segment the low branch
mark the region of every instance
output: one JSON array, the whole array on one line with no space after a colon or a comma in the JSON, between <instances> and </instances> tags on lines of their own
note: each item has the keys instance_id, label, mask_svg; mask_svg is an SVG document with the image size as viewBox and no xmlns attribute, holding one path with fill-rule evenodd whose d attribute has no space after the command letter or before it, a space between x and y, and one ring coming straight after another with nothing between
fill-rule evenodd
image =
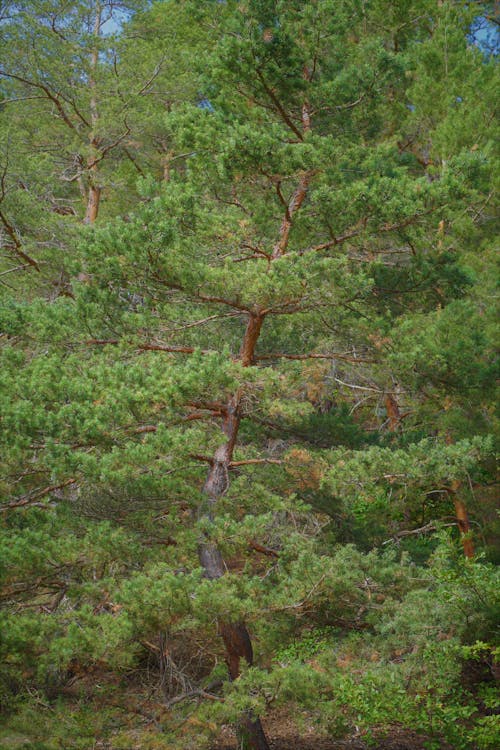
<instances>
[{"instance_id":1,"label":"low branch","mask_svg":"<svg viewBox=\"0 0 500 750\"><path fill-rule=\"evenodd\" d=\"M16 80L43 91L48 99L53 102L66 125L72 130L76 130L75 126L71 121L61 104L57 95L52 92L46 85L30 80L14 74L8 73L4 70L0 70L0 76L4 76Z\"/></svg>"},{"instance_id":2,"label":"low branch","mask_svg":"<svg viewBox=\"0 0 500 750\"><path fill-rule=\"evenodd\" d=\"M350 362L361 363L374 363L376 360L368 359L363 359L358 357L342 354L335 353L327 354L318 353L298 354L288 354L280 352L260 355L255 357L255 361L260 361L283 358L293 360L322 359L328 359L333 360L337 359Z\"/></svg>"},{"instance_id":3,"label":"low branch","mask_svg":"<svg viewBox=\"0 0 500 750\"><path fill-rule=\"evenodd\" d=\"M0 211L0 220L4 227L14 246L12 249L15 254L29 265L35 268L40 273L40 268L37 262L22 250L22 243L18 233L2 211Z\"/></svg>"},{"instance_id":4,"label":"low branch","mask_svg":"<svg viewBox=\"0 0 500 750\"><path fill-rule=\"evenodd\" d=\"M203 354L210 354L215 353L215 350L200 350L194 347L190 347L178 345L146 344L141 344L135 347L140 351L158 351L170 353L177 353L192 354L198 351ZM84 342L88 345L102 346L111 345L118 345L121 341L118 339L89 339Z\"/></svg>"},{"instance_id":5,"label":"low branch","mask_svg":"<svg viewBox=\"0 0 500 750\"><path fill-rule=\"evenodd\" d=\"M249 540L248 544L250 548L258 552L267 556L277 558L279 557L279 553L272 549L264 546L258 543L253 540Z\"/></svg>"},{"instance_id":6,"label":"low branch","mask_svg":"<svg viewBox=\"0 0 500 750\"><path fill-rule=\"evenodd\" d=\"M383 542L384 545L388 544L396 540L409 536L413 535L417 535L439 530L441 528L455 526L457 525L457 522L448 523L444 524L440 523L439 525L436 521L430 521L429 523L423 526L416 529L410 530L404 530L399 532L394 535L389 539Z\"/></svg>"},{"instance_id":7,"label":"low branch","mask_svg":"<svg viewBox=\"0 0 500 750\"><path fill-rule=\"evenodd\" d=\"M301 250L298 254L303 255L310 252L317 252L337 246L348 240L360 235L366 228L368 217L364 217L358 224L356 228L345 234L331 239L322 243ZM391 224L386 224L379 228L374 230L372 234L376 235L395 231L406 227L417 222L421 218L434 212L437 208L433 208L418 214L416 214L400 222L396 222Z\"/></svg>"},{"instance_id":8,"label":"low branch","mask_svg":"<svg viewBox=\"0 0 500 750\"><path fill-rule=\"evenodd\" d=\"M288 605L276 606L267 608L267 611L273 612L276 611L284 611L292 609L299 609L303 607L311 598L315 592L320 586L323 582L326 577L326 573L324 573L312 587L308 593L304 597L301 601Z\"/></svg>"},{"instance_id":9,"label":"low branch","mask_svg":"<svg viewBox=\"0 0 500 750\"><path fill-rule=\"evenodd\" d=\"M334 377L333 379L338 383L344 386L352 389L359 390L368 391L376 393L384 393L383 390L368 386L363 386L347 383L338 378ZM384 392L387 393L389 392Z\"/></svg>"},{"instance_id":10,"label":"low branch","mask_svg":"<svg viewBox=\"0 0 500 750\"><path fill-rule=\"evenodd\" d=\"M270 464L277 464L279 465L283 463L283 461L279 459L264 458L260 459L252 459L237 461L231 461L229 464L229 468L232 468L247 465Z\"/></svg>"},{"instance_id":11,"label":"low branch","mask_svg":"<svg viewBox=\"0 0 500 750\"><path fill-rule=\"evenodd\" d=\"M13 508L29 506L36 501L50 493L76 483L76 478L71 478L59 484L51 485L46 487L10 503L1 506L0 509L3 512Z\"/></svg>"}]
</instances>

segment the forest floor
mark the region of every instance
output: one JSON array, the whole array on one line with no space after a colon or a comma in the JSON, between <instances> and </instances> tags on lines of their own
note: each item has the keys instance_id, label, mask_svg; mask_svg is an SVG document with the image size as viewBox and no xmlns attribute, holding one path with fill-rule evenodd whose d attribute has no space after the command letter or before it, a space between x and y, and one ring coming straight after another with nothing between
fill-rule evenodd
<instances>
[{"instance_id":1,"label":"forest floor","mask_svg":"<svg viewBox=\"0 0 500 750\"><path fill-rule=\"evenodd\" d=\"M274 712L268 716L264 722L264 727L269 740L271 750L426 750L429 738L407 729L397 726L392 727L390 731L385 731L374 738L369 744L359 737L352 737L344 740L327 738L323 736L318 736L313 727L306 727L300 732L292 725L286 713ZM234 750L236 746L236 739L232 729L227 728L217 743L213 745L212 750ZM454 750L450 745L443 743L440 750Z\"/></svg>"}]
</instances>

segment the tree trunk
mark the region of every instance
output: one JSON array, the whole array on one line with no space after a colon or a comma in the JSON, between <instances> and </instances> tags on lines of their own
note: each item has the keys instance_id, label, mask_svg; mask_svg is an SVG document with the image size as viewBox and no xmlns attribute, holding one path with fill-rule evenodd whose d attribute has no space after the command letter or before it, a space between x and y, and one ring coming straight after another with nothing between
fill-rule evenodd
<instances>
[{"instance_id":1,"label":"tree trunk","mask_svg":"<svg viewBox=\"0 0 500 750\"><path fill-rule=\"evenodd\" d=\"M395 432L398 428L401 418L398 404L393 394L386 394L385 399L385 403L388 420L389 427L392 432Z\"/></svg>"},{"instance_id":2,"label":"tree trunk","mask_svg":"<svg viewBox=\"0 0 500 750\"><path fill-rule=\"evenodd\" d=\"M254 718L250 713L241 719L238 731L239 748L242 750L270 750L270 748L259 717Z\"/></svg>"},{"instance_id":3,"label":"tree trunk","mask_svg":"<svg viewBox=\"0 0 500 750\"><path fill-rule=\"evenodd\" d=\"M229 483L229 468L240 424L240 397L238 393L226 404L223 430L228 440L216 450L202 491L206 497L206 504L199 517L213 521L213 509L218 500L227 490ZM230 679L235 680L241 674L240 663L243 658L248 665L253 665L253 651L250 636L244 623L221 622L217 623L226 649L226 658ZM241 750L270 750L259 718L246 713L240 720L237 729ZM198 550L200 562L208 579L214 580L224 575L226 568L221 552L211 540L207 532L199 544ZM255 321L255 317L250 315L240 355L247 365L251 360L258 335L256 328L260 331L262 320Z\"/></svg>"},{"instance_id":4,"label":"tree trunk","mask_svg":"<svg viewBox=\"0 0 500 750\"><path fill-rule=\"evenodd\" d=\"M94 223L98 215L100 200L101 188L93 184L89 186L86 212L84 220L84 224L90 224Z\"/></svg>"},{"instance_id":5,"label":"tree trunk","mask_svg":"<svg viewBox=\"0 0 500 750\"><path fill-rule=\"evenodd\" d=\"M213 510L219 498L227 491L229 484L229 473L232 457L238 434L241 417L241 392L234 393L224 408L224 418L222 428L227 441L217 449L212 459L203 490L206 500L199 517L210 523L213 519ZM220 621L218 625L226 650L226 659L231 680L237 679L241 672L241 658L250 666L253 664L253 651L249 633L244 622ZM305 170L300 176L296 187L287 205L278 233L278 237L272 251L272 260L278 259L287 252L294 217L301 207L306 197L314 172ZM240 719L237 730L240 750L270 750L260 719L248 711ZM244 367L251 366L255 359L255 350L266 314L256 306L253 311L248 312L247 322L239 353L238 359ZM199 561L208 579L217 579L224 575L226 568L221 552L210 538L209 532L205 532L198 546ZM309 106L306 101L302 108L302 121L303 135L310 131L311 127ZM304 68L304 80L310 80L310 72Z\"/></svg>"},{"instance_id":6,"label":"tree trunk","mask_svg":"<svg viewBox=\"0 0 500 750\"><path fill-rule=\"evenodd\" d=\"M462 482L458 480L452 480L448 489L448 494L454 503L455 514L461 537L462 544L465 557L469 559L473 559L475 552L474 543L471 537L471 529L466 504L459 496L459 492L462 486ZM453 441L449 431L445 439L447 445L451 445Z\"/></svg>"},{"instance_id":7,"label":"tree trunk","mask_svg":"<svg viewBox=\"0 0 500 750\"><path fill-rule=\"evenodd\" d=\"M454 504L456 518L460 532L463 549L465 557L469 559L473 559L475 552L474 543L471 537L471 529L466 505L463 500L459 497L458 493L461 487L461 482L454 479L448 491L451 498Z\"/></svg>"},{"instance_id":8,"label":"tree trunk","mask_svg":"<svg viewBox=\"0 0 500 750\"><path fill-rule=\"evenodd\" d=\"M96 91L96 75L99 58L99 53L97 41L101 33L101 20L102 10L99 1L96 5L93 34L96 40L96 44L91 53L89 83L89 88L91 93L90 100L90 114L91 130L89 139L90 145L90 155L87 161L87 170L89 186L88 191L86 213L84 219L85 224L93 224L97 218L99 209L101 193L101 188L98 184L98 180L99 140L96 133L99 122L99 116Z\"/></svg>"}]
</instances>

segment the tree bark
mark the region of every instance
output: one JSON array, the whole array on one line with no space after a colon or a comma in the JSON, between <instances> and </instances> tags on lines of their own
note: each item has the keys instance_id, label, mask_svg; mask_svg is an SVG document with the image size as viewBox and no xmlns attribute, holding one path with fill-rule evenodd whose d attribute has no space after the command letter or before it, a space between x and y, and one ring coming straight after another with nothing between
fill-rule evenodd
<instances>
[{"instance_id":1,"label":"tree bark","mask_svg":"<svg viewBox=\"0 0 500 750\"><path fill-rule=\"evenodd\" d=\"M100 202L101 188L95 184L91 184L89 187L87 200L86 213L84 219L84 224L91 224L96 221L98 214Z\"/></svg>"},{"instance_id":2,"label":"tree bark","mask_svg":"<svg viewBox=\"0 0 500 750\"><path fill-rule=\"evenodd\" d=\"M397 431L401 418L399 407L394 395L390 394L386 394L385 399L386 410L388 419L389 427L392 432Z\"/></svg>"},{"instance_id":3,"label":"tree bark","mask_svg":"<svg viewBox=\"0 0 500 750\"><path fill-rule=\"evenodd\" d=\"M226 406L223 429L227 441L215 451L202 493L206 496L206 503L201 512L200 518L213 521L213 510L219 498L226 492L229 485L229 470L234 448L237 438L240 422L240 407L241 395L237 392ZM248 630L243 622L220 621L218 625L226 650L226 658L230 679L236 680L241 672L240 665L242 658L250 667L253 663L253 650ZM270 750L260 719L248 713L241 718L238 727L238 737L242 750ZM222 555L216 544L211 539L206 531L204 537L200 540L198 549L199 559L207 578L212 580L220 578L225 574L226 568ZM263 318L250 313L240 353L241 362L246 366L251 363Z\"/></svg>"},{"instance_id":4,"label":"tree bark","mask_svg":"<svg viewBox=\"0 0 500 750\"><path fill-rule=\"evenodd\" d=\"M465 557L469 559L473 559L475 552L474 543L471 537L471 530L466 503L459 497L459 492L462 486L462 482L458 480L452 480L448 489L448 494L453 501L458 527L460 532L463 549ZM446 433L446 444L450 445L453 441L450 433Z\"/></svg>"},{"instance_id":5,"label":"tree bark","mask_svg":"<svg viewBox=\"0 0 500 750\"><path fill-rule=\"evenodd\" d=\"M101 19L102 11L100 2L96 3L94 26L93 32L96 42L95 46L91 53L90 66L89 87L91 92L90 103L90 113L91 131L89 140L91 152L87 162L88 186L86 213L84 219L85 224L93 224L97 218L99 210L101 194L101 188L98 183L98 166L97 166L99 142L96 132L98 126L99 118L96 90L96 81L95 77L99 60L98 39L101 33Z\"/></svg>"},{"instance_id":6,"label":"tree bark","mask_svg":"<svg viewBox=\"0 0 500 750\"><path fill-rule=\"evenodd\" d=\"M229 472L240 425L242 392L238 392L233 395L224 408L224 418L222 428L227 441L216 450L210 465L203 489L205 500L199 517L210 523L213 519L213 510L219 499L227 490L229 485ZM231 680L237 679L241 672L241 662L242 658L250 667L253 663L253 651L250 636L244 623L228 620L218 622L219 631L225 646L229 676ZM314 173L310 169L300 175L296 188L286 206L285 211L272 252L272 261L282 257L287 251L294 218L304 202ZM238 730L239 750L270 750L260 719L249 712L240 718ZM246 327L241 346L238 359L244 367L251 366L255 360L255 351L265 317L265 313L257 307L248 312ZM211 540L209 532L205 531L203 538L199 541L198 552L200 563L207 578L212 580L220 578L225 574L226 568L222 555L216 544ZM305 101L302 110L302 127L304 136L311 128L311 120L309 106ZM304 68L304 78L310 81L310 72Z\"/></svg>"},{"instance_id":7,"label":"tree bark","mask_svg":"<svg viewBox=\"0 0 500 750\"><path fill-rule=\"evenodd\" d=\"M458 495L462 483L455 479L448 490L448 492L454 504L455 514L460 532L462 545L465 557L469 559L473 558L475 553L474 542L471 536L471 529L466 504Z\"/></svg>"}]
</instances>

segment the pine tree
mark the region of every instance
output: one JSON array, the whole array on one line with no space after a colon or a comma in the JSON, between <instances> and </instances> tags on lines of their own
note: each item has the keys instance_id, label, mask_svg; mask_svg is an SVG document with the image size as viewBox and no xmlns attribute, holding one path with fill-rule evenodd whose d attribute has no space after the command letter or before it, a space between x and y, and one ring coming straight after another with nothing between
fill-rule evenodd
<instances>
[{"instance_id":1,"label":"pine tree","mask_svg":"<svg viewBox=\"0 0 500 750\"><path fill-rule=\"evenodd\" d=\"M470 382L481 391L481 413L491 388L490 338L463 332L470 356L461 368L450 328L476 309L472 276L464 261L467 231L489 234L483 227L492 165L488 125L471 144L470 130L460 138L454 110L446 106L445 95L468 111L493 69L465 39L472 12L459 4L410 2L404 4L259 0L246 3L195 3L191 18L219 38L194 79L200 87L199 101L170 106L163 125L169 156L168 180L144 179L139 186L143 201L127 217L84 232L76 258L68 263L75 298L6 307L3 375L7 512L41 513L37 506L55 501L54 523L66 546L53 551L48 529L29 531L71 578L70 587L55 584L49 570L35 593L48 609L43 627L59 622L63 635L54 638L52 655L63 670L72 658L128 660L124 641L146 642L160 631L208 640L212 654L220 654L222 641L230 678L219 716L237 721L241 747L263 750L269 746L259 717L268 691L275 690L282 673L274 660L277 642L300 629L297 613L311 626L356 620L371 595L366 566L372 565L377 586L396 592L384 564L404 578L404 564L387 563L345 547L335 550L320 526L326 514L336 541L346 541L345 521L370 504L382 486L383 532L391 532L392 490L407 524L416 528L417 500L483 470L491 450L489 417L470 435L470 421L454 432L446 417L436 417L436 399L463 411ZM58 610L57 596L67 596L87 635L79 640ZM322 676L304 664L295 675L320 693ZM103 573L86 588L86 570L102 559ZM367 510L364 532L373 548L378 542ZM17 566L25 550L13 520ZM265 642L268 663L255 652L255 635ZM411 601L412 584L405 578L403 597ZM38 562L24 560L28 579ZM141 539L160 546L139 551ZM492 100L481 101L487 121ZM23 344L27 327L36 344ZM18 654L22 634L9 647ZM78 512L95 520L80 524Z\"/></svg>"}]
</instances>

